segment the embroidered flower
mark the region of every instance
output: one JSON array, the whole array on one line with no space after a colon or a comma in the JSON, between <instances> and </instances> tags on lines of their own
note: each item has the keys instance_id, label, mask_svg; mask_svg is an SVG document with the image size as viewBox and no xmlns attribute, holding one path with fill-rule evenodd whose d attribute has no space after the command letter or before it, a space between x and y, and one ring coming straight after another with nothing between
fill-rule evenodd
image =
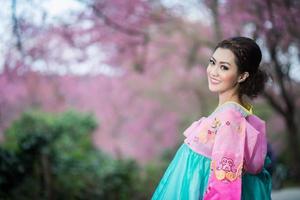
<instances>
[{"instance_id":1,"label":"embroidered flower","mask_svg":"<svg viewBox=\"0 0 300 200\"><path fill-rule=\"evenodd\" d=\"M242 128L240 124L238 127L237 125L237 132L239 133L243 133L242 130Z\"/></svg>"},{"instance_id":2,"label":"embroidered flower","mask_svg":"<svg viewBox=\"0 0 300 200\"><path fill-rule=\"evenodd\" d=\"M211 127L215 129L217 128L221 125L221 121L219 119L215 118L214 117L214 121L212 123Z\"/></svg>"},{"instance_id":3,"label":"embroidered flower","mask_svg":"<svg viewBox=\"0 0 300 200\"><path fill-rule=\"evenodd\" d=\"M232 172L236 172L236 169L235 171L233 167L234 165L234 161L230 158L223 157L217 169L221 169L227 172L232 171Z\"/></svg>"},{"instance_id":4,"label":"embroidered flower","mask_svg":"<svg viewBox=\"0 0 300 200\"><path fill-rule=\"evenodd\" d=\"M219 163L218 167L213 160L213 164L211 164L211 168L214 172L216 178L221 181L227 181L231 182L235 180L239 177L241 176L242 164L242 163L239 165L237 169L233 167L235 166L234 161L230 158L223 157Z\"/></svg>"}]
</instances>

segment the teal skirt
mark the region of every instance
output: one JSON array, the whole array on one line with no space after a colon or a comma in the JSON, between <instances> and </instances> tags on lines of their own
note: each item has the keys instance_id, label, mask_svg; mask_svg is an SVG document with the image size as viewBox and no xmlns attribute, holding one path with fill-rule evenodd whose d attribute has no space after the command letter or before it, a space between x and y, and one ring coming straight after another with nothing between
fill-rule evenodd
<instances>
[{"instance_id":1,"label":"teal skirt","mask_svg":"<svg viewBox=\"0 0 300 200\"><path fill-rule=\"evenodd\" d=\"M202 200L207 187L210 170L210 159L195 152L189 148L187 144L183 143L177 152L175 156L166 170L155 191L152 197L152 200L183 200ZM271 199L271 177L268 171L264 167L261 173L253 175L245 173L242 177L242 200L267 200ZM268 156L265 161L265 167L269 160Z\"/></svg>"}]
</instances>

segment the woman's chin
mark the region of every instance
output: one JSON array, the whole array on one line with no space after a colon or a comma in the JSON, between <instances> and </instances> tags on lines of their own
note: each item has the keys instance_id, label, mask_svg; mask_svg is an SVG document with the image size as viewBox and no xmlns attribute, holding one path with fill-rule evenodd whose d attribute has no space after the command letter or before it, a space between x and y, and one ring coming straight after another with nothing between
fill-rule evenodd
<instances>
[{"instance_id":1,"label":"woman's chin","mask_svg":"<svg viewBox=\"0 0 300 200\"><path fill-rule=\"evenodd\" d=\"M219 92L219 89L218 88L213 86L209 86L209 90L212 92Z\"/></svg>"}]
</instances>

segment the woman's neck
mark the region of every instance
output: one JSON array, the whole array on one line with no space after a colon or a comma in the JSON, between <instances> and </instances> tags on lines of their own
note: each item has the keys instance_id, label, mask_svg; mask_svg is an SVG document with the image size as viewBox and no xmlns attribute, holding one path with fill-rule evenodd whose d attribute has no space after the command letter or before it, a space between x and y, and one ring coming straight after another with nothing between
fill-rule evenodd
<instances>
[{"instance_id":1,"label":"woman's neck","mask_svg":"<svg viewBox=\"0 0 300 200\"><path fill-rule=\"evenodd\" d=\"M243 106L244 106L244 102L242 98L241 98L237 95L219 95L219 102L218 106L219 106L225 103L225 102L232 101L237 103Z\"/></svg>"}]
</instances>

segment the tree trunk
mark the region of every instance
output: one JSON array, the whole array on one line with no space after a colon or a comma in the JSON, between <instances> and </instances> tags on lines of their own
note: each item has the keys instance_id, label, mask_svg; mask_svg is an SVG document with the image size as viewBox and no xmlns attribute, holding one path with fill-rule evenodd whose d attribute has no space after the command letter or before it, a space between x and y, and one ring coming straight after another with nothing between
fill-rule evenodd
<instances>
[{"instance_id":1,"label":"tree trunk","mask_svg":"<svg viewBox=\"0 0 300 200\"><path fill-rule=\"evenodd\" d=\"M291 168L290 166L291 171L291 175L295 180L299 180L300 178L300 154L299 149L298 128L295 121L292 116L287 115L285 118L285 122L287 127L288 133L288 138L287 136L288 141L288 145L289 151L291 154Z\"/></svg>"},{"instance_id":2,"label":"tree trunk","mask_svg":"<svg viewBox=\"0 0 300 200\"><path fill-rule=\"evenodd\" d=\"M50 200L53 199L52 189L51 182L51 172L49 159L48 155L44 154L43 153L41 157L42 161L43 177L43 183L45 191L45 195L46 199Z\"/></svg>"}]
</instances>

